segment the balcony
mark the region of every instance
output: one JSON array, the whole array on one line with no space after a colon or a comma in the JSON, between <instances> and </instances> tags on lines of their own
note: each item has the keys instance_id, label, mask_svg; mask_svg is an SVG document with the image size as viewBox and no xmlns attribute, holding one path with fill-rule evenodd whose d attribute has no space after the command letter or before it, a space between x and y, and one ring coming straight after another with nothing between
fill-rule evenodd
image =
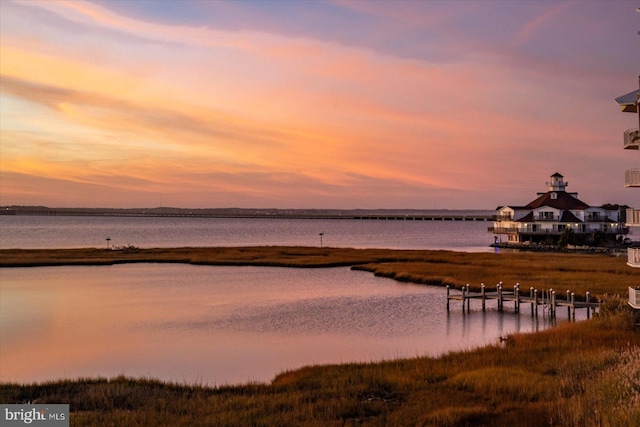
<instances>
[{"instance_id":1,"label":"balcony","mask_svg":"<svg viewBox=\"0 0 640 427\"><path fill-rule=\"evenodd\" d=\"M629 287L629 304L635 309L640 309L640 287L636 287L636 288Z\"/></svg>"},{"instance_id":2,"label":"balcony","mask_svg":"<svg viewBox=\"0 0 640 427\"><path fill-rule=\"evenodd\" d=\"M494 227L488 227L488 231L493 233L496 234L515 234L519 232L519 228L517 227L492 226Z\"/></svg>"},{"instance_id":3,"label":"balcony","mask_svg":"<svg viewBox=\"0 0 640 427\"><path fill-rule=\"evenodd\" d=\"M559 229L557 225L555 225L550 228L543 228L538 225L520 225L518 226L499 226L489 227L489 231L495 234L521 234L534 235L532 234L541 235L545 234L550 235L555 235L560 234L565 230Z\"/></svg>"},{"instance_id":4,"label":"balcony","mask_svg":"<svg viewBox=\"0 0 640 427\"><path fill-rule=\"evenodd\" d=\"M640 145L640 135L638 129L628 129L624 134L624 149L631 149L638 150Z\"/></svg>"},{"instance_id":5,"label":"balcony","mask_svg":"<svg viewBox=\"0 0 640 427\"><path fill-rule=\"evenodd\" d=\"M618 221L606 216L600 216L592 215L594 216L589 216L586 218L586 222L604 222L615 223Z\"/></svg>"},{"instance_id":6,"label":"balcony","mask_svg":"<svg viewBox=\"0 0 640 427\"><path fill-rule=\"evenodd\" d=\"M590 227L585 224L553 224L550 226L543 227L542 224L523 224L507 226L495 222L493 227L488 227L488 231L497 234L514 234L537 235L560 235L568 229L572 230L576 234L591 234L595 232L602 232L608 234L627 234L629 230L625 227L622 227L616 222L601 224L596 227Z\"/></svg>"},{"instance_id":7,"label":"balcony","mask_svg":"<svg viewBox=\"0 0 640 427\"><path fill-rule=\"evenodd\" d=\"M637 248L628 248L627 252L628 254L628 260L627 264L632 267L639 268L640 268L640 248L636 247ZM635 300L636 301L640 301L640 297L639 299ZM636 296L637 298L637 293Z\"/></svg>"},{"instance_id":8,"label":"balcony","mask_svg":"<svg viewBox=\"0 0 640 427\"><path fill-rule=\"evenodd\" d=\"M626 225L629 226L640 226L640 209L636 209L630 208L626 210Z\"/></svg>"},{"instance_id":9,"label":"balcony","mask_svg":"<svg viewBox=\"0 0 640 427\"><path fill-rule=\"evenodd\" d=\"M640 169L630 169L625 172L625 187L640 187Z\"/></svg>"}]
</instances>

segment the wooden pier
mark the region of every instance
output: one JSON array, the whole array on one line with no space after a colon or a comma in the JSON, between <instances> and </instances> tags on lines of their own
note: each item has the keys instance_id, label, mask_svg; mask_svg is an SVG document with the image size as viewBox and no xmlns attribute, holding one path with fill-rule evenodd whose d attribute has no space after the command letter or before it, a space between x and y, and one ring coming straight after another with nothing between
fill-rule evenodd
<instances>
[{"instance_id":1,"label":"wooden pier","mask_svg":"<svg viewBox=\"0 0 640 427\"><path fill-rule=\"evenodd\" d=\"M592 309L595 313L601 303L591 301L591 296L589 292L586 293L585 301L576 301L575 294L567 290L564 298L557 296L556 291L552 289L540 291L531 287L528 292L520 290L520 286L517 282L511 290L505 290L501 282L496 285L495 291L490 291L481 283L481 292L471 292L468 284L462 287L459 293L452 293L451 287L447 285L447 311L450 311L450 300L457 300L462 302L462 312L470 312L470 301L474 299L481 300L482 306L482 311L486 311L486 300L497 300L498 311L502 312L506 303L513 302L515 312L519 314L522 304L529 304L531 308L531 316L537 317L540 308L552 318L556 317L558 307L567 307L567 317L575 320L575 310L585 308L587 311L587 318L590 318Z\"/></svg>"}]
</instances>

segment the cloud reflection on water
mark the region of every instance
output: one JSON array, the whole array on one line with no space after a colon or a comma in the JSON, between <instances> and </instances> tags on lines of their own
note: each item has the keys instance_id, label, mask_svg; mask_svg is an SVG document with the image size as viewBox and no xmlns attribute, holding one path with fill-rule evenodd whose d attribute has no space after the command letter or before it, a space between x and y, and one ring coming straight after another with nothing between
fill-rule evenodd
<instances>
[{"instance_id":1,"label":"cloud reflection on water","mask_svg":"<svg viewBox=\"0 0 640 427\"><path fill-rule=\"evenodd\" d=\"M424 355L437 355L450 350L464 349L498 341L498 337L513 332L527 332L548 327L548 318L531 318L525 308L520 315L499 313L493 309L464 314L452 303L452 312L446 313L446 295L442 288L407 284L344 268L322 269L297 269L254 267L223 267L153 264L132 264L103 267L53 267L4 270L2 280L2 314L12 318L1 325L0 380L25 382L84 376L149 376L171 381L219 384L270 380L281 371L311 364L377 360ZM20 317L13 309L18 299L43 302L47 295L46 304L23 305Z\"/></svg>"}]
</instances>

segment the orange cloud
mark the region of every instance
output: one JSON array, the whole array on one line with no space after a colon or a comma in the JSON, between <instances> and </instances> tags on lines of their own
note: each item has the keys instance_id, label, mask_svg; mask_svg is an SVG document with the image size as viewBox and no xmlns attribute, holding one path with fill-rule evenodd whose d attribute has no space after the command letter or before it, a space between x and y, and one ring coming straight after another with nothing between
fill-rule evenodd
<instances>
[{"instance_id":1,"label":"orange cloud","mask_svg":"<svg viewBox=\"0 0 640 427\"><path fill-rule=\"evenodd\" d=\"M515 175L527 165L546 166L553 153L571 153L575 145L566 141L596 141L605 133L583 126L602 112L585 98L577 100L568 66L516 58L508 52L473 50L454 61L444 62L404 58L374 49L307 37L294 37L250 31L225 31L202 27L154 23L126 17L89 2L17 2L20 13L3 13L0 71L0 98L3 103L1 171L31 180L46 179L59 191L66 185L88 198L89 188L136 196L169 191L185 203L212 198L212 193L253 201L284 201L321 203L310 193L343 202L354 194L374 198L381 187L414 200L426 194L460 191L489 193L496 186L495 169L498 164L503 175ZM517 40L521 44L564 8L556 7L523 27ZM434 16L418 17L408 9L397 10L395 22L407 22L418 27L435 23ZM3 184L3 194L32 193L16 179L11 179L12 187ZM380 17L379 5L348 4L351 8L369 7L368 13ZM568 116L565 110L579 105L585 118ZM597 149L584 149L578 155L595 157Z\"/></svg>"}]
</instances>

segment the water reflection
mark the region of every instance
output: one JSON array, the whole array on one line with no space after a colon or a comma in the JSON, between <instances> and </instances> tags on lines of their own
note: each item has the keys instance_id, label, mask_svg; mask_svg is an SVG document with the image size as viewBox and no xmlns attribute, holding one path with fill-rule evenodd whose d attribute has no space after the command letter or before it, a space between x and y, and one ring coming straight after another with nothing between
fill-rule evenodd
<instances>
[{"instance_id":1,"label":"water reflection","mask_svg":"<svg viewBox=\"0 0 640 427\"><path fill-rule=\"evenodd\" d=\"M455 334L456 330L451 328L459 328L461 336L467 339L473 340L478 337L491 337L495 336L498 339L512 333L523 332L537 332L556 325L559 319L552 319L545 315L536 317L531 316L527 314L511 312L507 310L503 313L498 312L496 308L483 312L479 308L469 313L453 310L447 314L447 335Z\"/></svg>"},{"instance_id":2,"label":"water reflection","mask_svg":"<svg viewBox=\"0 0 640 427\"><path fill-rule=\"evenodd\" d=\"M430 355L497 342L499 337L515 332L536 331L550 326L545 316L532 317L527 314L499 313L487 303L487 313L476 309L464 314L453 306L451 312L446 312L446 292L441 288L405 284L344 268L328 269L297 269L254 267L219 267L155 264L134 264L105 267L61 267L0 270L0 326L0 380L24 382L83 376L149 376L166 380L190 383L219 384L270 380L281 371L311 364L377 360Z\"/></svg>"}]
</instances>

